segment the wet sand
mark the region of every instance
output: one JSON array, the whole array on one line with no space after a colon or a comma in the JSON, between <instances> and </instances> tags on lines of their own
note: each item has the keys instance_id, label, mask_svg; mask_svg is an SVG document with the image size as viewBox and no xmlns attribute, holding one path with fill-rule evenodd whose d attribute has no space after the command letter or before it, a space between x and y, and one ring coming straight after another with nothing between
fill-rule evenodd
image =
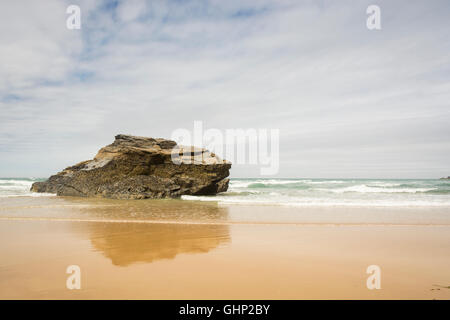
<instances>
[{"instance_id":1,"label":"wet sand","mask_svg":"<svg viewBox=\"0 0 450 320\"><path fill-rule=\"evenodd\" d=\"M332 208L292 208L249 206L223 206L213 202L205 203L178 200L156 201L120 201L67 198L18 198L0 199L0 299L351 299L450 299L450 214L446 209ZM66 267L77 264L81 269L81 290L66 289ZM381 269L381 290L369 290L366 286L367 275L366 270L369 265L378 265Z\"/></svg>"}]
</instances>

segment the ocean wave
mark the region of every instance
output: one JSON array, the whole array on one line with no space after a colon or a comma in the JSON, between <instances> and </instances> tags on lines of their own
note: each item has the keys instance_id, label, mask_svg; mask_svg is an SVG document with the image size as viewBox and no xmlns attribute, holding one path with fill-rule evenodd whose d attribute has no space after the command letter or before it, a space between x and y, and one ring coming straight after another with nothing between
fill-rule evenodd
<instances>
[{"instance_id":1,"label":"ocean wave","mask_svg":"<svg viewBox=\"0 0 450 320\"><path fill-rule=\"evenodd\" d=\"M313 187L307 184L268 184L256 183L252 183L246 188L253 189L287 189L304 190L312 188Z\"/></svg>"},{"instance_id":2,"label":"ocean wave","mask_svg":"<svg viewBox=\"0 0 450 320\"><path fill-rule=\"evenodd\" d=\"M301 179L297 180L265 179L259 179L257 180L237 180L235 181L231 180L230 183L230 187L241 188L245 188L253 186L254 187L276 186L285 185L300 184L311 183L312 181L313 180Z\"/></svg>"},{"instance_id":3,"label":"ocean wave","mask_svg":"<svg viewBox=\"0 0 450 320\"><path fill-rule=\"evenodd\" d=\"M0 178L0 185L5 186L11 186L18 185L27 186L31 186L34 181L24 180L10 180L12 179L2 180Z\"/></svg>"},{"instance_id":4,"label":"ocean wave","mask_svg":"<svg viewBox=\"0 0 450 320\"><path fill-rule=\"evenodd\" d=\"M229 187L232 188L246 188L253 182L245 182L237 181L239 182L230 181Z\"/></svg>"},{"instance_id":5,"label":"ocean wave","mask_svg":"<svg viewBox=\"0 0 450 320\"><path fill-rule=\"evenodd\" d=\"M233 190L231 189L227 192L222 194L222 196L234 196L239 195L237 196L253 195L260 194L260 192L259 191L251 190Z\"/></svg>"},{"instance_id":6,"label":"ocean wave","mask_svg":"<svg viewBox=\"0 0 450 320\"><path fill-rule=\"evenodd\" d=\"M30 188L30 186L18 185L10 185L8 186L0 185L0 190L9 190L13 191L18 190L29 190Z\"/></svg>"},{"instance_id":7,"label":"ocean wave","mask_svg":"<svg viewBox=\"0 0 450 320\"><path fill-rule=\"evenodd\" d=\"M368 207L372 206L399 207L405 206L438 207L450 207L450 185L436 180L411 180L355 179L276 179L243 179L235 180L231 179L229 192L213 196L182 196L183 200L206 201L214 201L225 204L233 204L299 206L357 206Z\"/></svg>"},{"instance_id":8,"label":"ocean wave","mask_svg":"<svg viewBox=\"0 0 450 320\"><path fill-rule=\"evenodd\" d=\"M416 180L346 179L269 179L257 178L255 179L231 179L228 192L213 196L182 196L183 200L210 201L217 201L221 203L285 205L292 206L450 206L450 183L434 180ZM29 191L33 182L43 179L13 178L0 179L0 198L9 197L43 197L54 196L54 194L33 193Z\"/></svg>"},{"instance_id":9,"label":"ocean wave","mask_svg":"<svg viewBox=\"0 0 450 320\"><path fill-rule=\"evenodd\" d=\"M365 185L358 185L354 186L336 189L315 189L322 191L336 193L345 193L349 192L364 193L420 193L432 191L437 190L437 188L388 188L372 187Z\"/></svg>"},{"instance_id":10,"label":"ocean wave","mask_svg":"<svg viewBox=\"0 0 450 320\"><path fill-rule=\"evenodd\" d=\"M394 183L376 182L372 182L374 183L367 184L367 186L372 187L379 187L383 188L394 187L399 187L403 185L399 183Z\"/></svg>"},{"instance_id":11,"label":"ocean wave","mask_svg":"<svg viewBox=\"0 0 450 320\"><path fill-rule=\"evenodd\" d=\"M348 183L348 181L338 180L327 180L323 181L312 181L308 183L315 185L313 184L341 184Z\"/></svg>"},{"instance_id":12,"label":"ocean wave","mask_svg":"<svg viewBox=\"0 0 450 320\"><path fill-rule=\"evenodd\" d=\"M273 200L267 199L258 199L228 198L217 196L195 196L185 195L180 198L189 201L198 201L217 202L221 204L261 205L280 206L307 207L328 207L332 206L341 207L402 207L446 207L450 208L450 200L441 202L422 200L405 200L401 201L395 200L355 200L309 199L304 199L302 202L301 199L290 199L290 201L281 201L274 199Z\"/></svg>"},{"instance_id":13,"label":"ocean wave","mask_svg":"<svg viewBox=\"0 0 450 320\"><path fill-rule=\"evenodd\" d=\"M33 197L52 196L52 194L40 193L34 193L30 191L32 184L37 181L41 181L44 179L26 178L0 178L0 198L23 197Z\"/></svg>"},{"instance_id":14,"label":"ocean wave","mask_svg":"<svg viewBox=\"0 0 450 320\"><path fill-rule=\"evenodd\" d=\"M30 193L16 194L0 194L0 198L6 198L23 197L52 197L56 196L56 194L48 193L40 193L28 192Z\"/></svg>"}]
</instances>

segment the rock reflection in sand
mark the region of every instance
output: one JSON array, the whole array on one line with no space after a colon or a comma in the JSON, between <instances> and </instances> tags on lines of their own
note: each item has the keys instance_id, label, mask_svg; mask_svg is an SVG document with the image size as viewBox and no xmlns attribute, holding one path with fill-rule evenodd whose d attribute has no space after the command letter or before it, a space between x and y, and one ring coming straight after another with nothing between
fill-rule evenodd
<instances>
[{"instance_id":1,"label":"rock reflection in sand","mask_svg":"<svg viewBox=\"0 0 450 320\"><path fill-rule=\"evenodd\" d=\"M185 201L176 199L164 200L120 200L98 199L88 199L66 198L66 201L75 204L88 204L85 206L81 207L78 216L83 218L133 220L133 219L140 220L183 222L203 222L207 221L222 222L229 220L227 207L219 207L216 202L205 202Z\"/></svg>"},{"instance_id":2,"label":"rock reflection in sand","mask_svg":"<svg viewBox=\"0 0 450 320\"><path fill-rule=\"evenodd\" d=\"M185 253L205 253L217 247L230 241L229 227L225 225L201 225L142 223L107 223L98 222L89 224L90 240L94 249L103 253L106 257L110 259L114 265L125 266L139 262L144 262L148 263L162 259L174 259L178 254Z\"/></svg>"},{"instance_id":3,"label":"rock reflection in sand","mask_svg":"<svg viewBox=\"0 0 450 320\"><path fill-rule=\"evenodd\" d=\"M205 253L230 241L229 225L206 224L209 222L228 221L228 209L219 207L214 203L195 203L176 200L170 201L147 200L141 201L132 201L90 200L86 202L92 205L80 209L83 218L88 220L92 219L97 222L85 222L77 223L75 228L83 233L87 232L94 250L98 251L111 260L114 265L125 266L135 263L148 263L163 259L172 259L182 253Z\"/></svg>"}]
</instances>

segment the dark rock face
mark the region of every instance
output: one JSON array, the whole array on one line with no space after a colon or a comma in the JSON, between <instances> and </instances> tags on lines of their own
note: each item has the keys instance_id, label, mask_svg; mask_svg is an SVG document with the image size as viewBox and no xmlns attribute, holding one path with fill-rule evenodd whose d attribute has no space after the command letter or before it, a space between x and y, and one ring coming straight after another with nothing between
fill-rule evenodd
<instances>
[{"instance_id":1,"label":"dark rock face","mask_svg":"<svg viewBox=\"0 0 450 320\"><path fill-rule=\"evenodd\" d=\"M37 182L32 185L31 191L53 193L63 196L100 197L122 199L134 199L178 197L182 195L211 195L228 190L228 177L231 163L218 157L206 149L177 146L175 141L163 139L158 139L125 135L117 135L113 143L99 150L94 159L82 162L67 168L43 182Z\"/></svg>"}]
</instances>

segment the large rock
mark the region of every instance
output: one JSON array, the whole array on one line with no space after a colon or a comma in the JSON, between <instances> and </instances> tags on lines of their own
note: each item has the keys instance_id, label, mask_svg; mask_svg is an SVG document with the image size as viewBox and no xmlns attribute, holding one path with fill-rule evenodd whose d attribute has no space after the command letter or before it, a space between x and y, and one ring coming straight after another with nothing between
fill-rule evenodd
<instances>
[{"instance_id":1,"label":"large rock","mask_svg":"<svg viewBox=\"0 0 450 320\"><path fill-rule=\"evenodd\" d=\"M186 195L211 195L228 190L228 176L231 163L218 157L214 154L205 149L190 147L179 147L174 141L163 139L158 139L125 135L117 135L113 143L101 149L93 160L88 160L67 168L43 182L37 182L32 185L31 191L38 192L55 193L62 196L100 197L123 199L165 198Z\"/></svg>"}]
</instances>

